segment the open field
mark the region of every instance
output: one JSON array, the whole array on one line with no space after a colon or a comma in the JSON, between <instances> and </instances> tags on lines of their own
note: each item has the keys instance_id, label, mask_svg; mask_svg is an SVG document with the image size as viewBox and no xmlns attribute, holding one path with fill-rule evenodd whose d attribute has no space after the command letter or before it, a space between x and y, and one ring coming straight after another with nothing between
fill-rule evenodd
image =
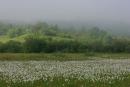
<instances>
[{"instance_id":1,"label":"open field","mask_svg":"<svg viewBox=\"0 0 130 87\"><path fill-rule=\"evenodd\" d=\"M130 54L122 53L118 54L98 53L53 53L52 54L38 53L39 54L33 53L28 54L22 53L0 53L0 87L129 87L130 85Z\"/></svg>"},{"instance_id":2,"label":"open field","mask_svg":"<svg viewBox=\"0 0 130 87\"><path fill-rule=\"evenodd\" d=\"M93 60L77 61L1 61L0 64L0 87L129 87L130 85L130 59L106 59L101 59L97 60Z\"/></svg>"},{"instance_id":3,"label":"open field","mask_svg":"<svg viewBox=\"0 0 130 87\"><path fill-rule=\"evenodd\" d=\"M118 54L92 53L56 53L50 54L40 53L38 54L34 53L30 54L20 53L1 53L0 56L0 87L129 87L130 85L130 59L130 54L122 53Z\"/></svg>"},{"instance_id":4,"label":"open field","mask_svg":"<svg viewBox=\"0 0 130 87\"><path fill-rule=\"evenodd\" d=\"M86 60L101 59L128 59L130 58L130 54L126 53L49 53L51 54L47 53L0 53L0 60L3 61L8 61L6 60L10 61L14 61L14 60L18 61L22 61L37 60L35 61L48 60L63 61L70 61L75 60L73 61L80 60Z\"/></svg>"}]
</instances>

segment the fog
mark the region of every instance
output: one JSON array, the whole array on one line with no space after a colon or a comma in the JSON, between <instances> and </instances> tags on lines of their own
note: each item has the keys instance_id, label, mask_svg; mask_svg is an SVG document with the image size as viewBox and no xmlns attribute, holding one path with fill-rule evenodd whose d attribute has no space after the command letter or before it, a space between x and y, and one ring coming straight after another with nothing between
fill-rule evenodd
<instances>
[{"instance_id":1,"label":"fog","mask_svg":"<svg viewBox=\"0 0 130 87\"><path fill-rule=\"evenodd\" d=\"M117 22L130 23L130 4L130 0L0 0L0 20L4 20L19 21L97 21L108 21Z\"/></svg>"}]
</instances>

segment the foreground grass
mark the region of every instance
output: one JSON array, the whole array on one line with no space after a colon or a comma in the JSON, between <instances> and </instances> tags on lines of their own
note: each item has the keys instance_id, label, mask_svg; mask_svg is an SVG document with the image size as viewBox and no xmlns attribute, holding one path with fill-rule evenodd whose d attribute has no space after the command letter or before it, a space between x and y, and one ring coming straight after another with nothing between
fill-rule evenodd
<instances>
[{"instance_id":1,"label":"foreground grass","mask_svg":"<svg viewBox=\"0 0 130 87\"><path fill-rule=\"evenodd\" d=\"M75 76L71 78L72 77L65 78L61 76L62 77L55 76L57 77L47 77L47 79L41 78L40 80L26 81L20 80L14 81L10 79L8 76L5 80L5 75L0 76L0 87L130 87L130 76L128 72L125 76L123 73L123 76L112 79L105 81L107 80L94 80L87 78L89 79L83 79L75 78ZM76 60L83 60L98 59L126 59L130 58L130 54L121 53L119 54L98 53L55 53L51 54L39 53L40 54L32 53L28 54L22 53L1 53L0 56L0 62L1 60L3 64L3 61L12 61L16 60L21 62L22 61L38 60L36 61L45 60L54 60L65 61ZM7 63L7 66L5 64L5 66L15 70L17 68L11 68L10 64ZM104 78L107 75L111 75L111 74L109 71L110 74L104 74L100 77ZM2 74L3 73L1 69L0 74ZM26 62L26 67L29 66ZM31 64L34 68L35 68L33 64ZM19 64L18 67L20 67ZM38 70L37 67L36 70ZM11 73L10 70L9 73ZM1 66L3 65L2 63ZM32 72L29 74L30 75ZM18 70L20 70L19 68ZM106 62L105 63L106 65ZM72 64L71 65L72 67ZM105 68L106 70L106 67Z\"/></svg>"},{"instance_id":2,"label":"foreground grass","mask_svg":"<svg viewBox=\"0 0 130 87\"><path fill-rule=\"evenodd\" d=\"M16 83L10 81L0 80L0 87L130 87L130 76L128 76L122 80L118 79L114 79L110 81L106 82L108 81L92 81L88 79L84 80L81 79L81 80L74 78L70 78L66 79L62 77L57 77L53 79L49 78L46 80L36 80L32 82L31 81L27 82L19 82L21 81L15 82Z\"/></svg>"},{"instance_id":3,"label":"foreground grass","mask_svg":"<svg viewBox=\"0 0 130 87\"><path fill-rule=\"evenodd\" d=\"M20 61L21 61L38 60L36 61L45 60L51 60L66 61L77 60L81 60L96 59L128 59L130 58L130 54L126 53L49 53L51 54L45 53L0 53L0 61L15 61L13 60Z\"/></svg>"}]
</instances>

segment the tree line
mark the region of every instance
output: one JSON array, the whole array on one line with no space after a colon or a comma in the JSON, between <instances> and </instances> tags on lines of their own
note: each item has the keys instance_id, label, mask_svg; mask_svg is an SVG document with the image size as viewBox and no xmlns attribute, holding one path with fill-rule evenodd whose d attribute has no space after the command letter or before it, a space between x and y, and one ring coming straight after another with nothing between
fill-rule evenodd
<instances>
[{"instance_id":1,"label":"tree line","mask_svg":"<svg viewBox=\"0 0 130 87\"><path fill-rule=\"evenodd\" d=\"M117 53L122 52L130 52L130 41L117 39L113 39L110 44L104 44L100 42L96 42L96 41L92 43L83 43L76 41L59 41L47 40L40 38L28 38L23 42L13 41L9 41L5 43L0 43L0 52L2 53L6 53L4 52L9 53L50 53L57 52L68 53L89 52L119 52Z\"/></svg>"}]
</instances>

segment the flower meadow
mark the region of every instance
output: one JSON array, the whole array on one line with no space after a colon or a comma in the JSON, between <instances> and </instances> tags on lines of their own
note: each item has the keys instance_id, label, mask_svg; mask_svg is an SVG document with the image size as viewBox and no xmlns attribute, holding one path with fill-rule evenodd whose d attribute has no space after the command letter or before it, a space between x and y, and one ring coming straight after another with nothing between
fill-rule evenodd
<instances>
[{"instance_id":1,"label":"flower meadow","mask_svg":"<svg viewBox=\"0 0 130 87\"><path fill-rule=\"evenodd\" d=\"M0 61L0 87L130 87L130 59L100 59L96 60L97 59L93 60L75 61Z\"/></svg>"}]
</instances>

